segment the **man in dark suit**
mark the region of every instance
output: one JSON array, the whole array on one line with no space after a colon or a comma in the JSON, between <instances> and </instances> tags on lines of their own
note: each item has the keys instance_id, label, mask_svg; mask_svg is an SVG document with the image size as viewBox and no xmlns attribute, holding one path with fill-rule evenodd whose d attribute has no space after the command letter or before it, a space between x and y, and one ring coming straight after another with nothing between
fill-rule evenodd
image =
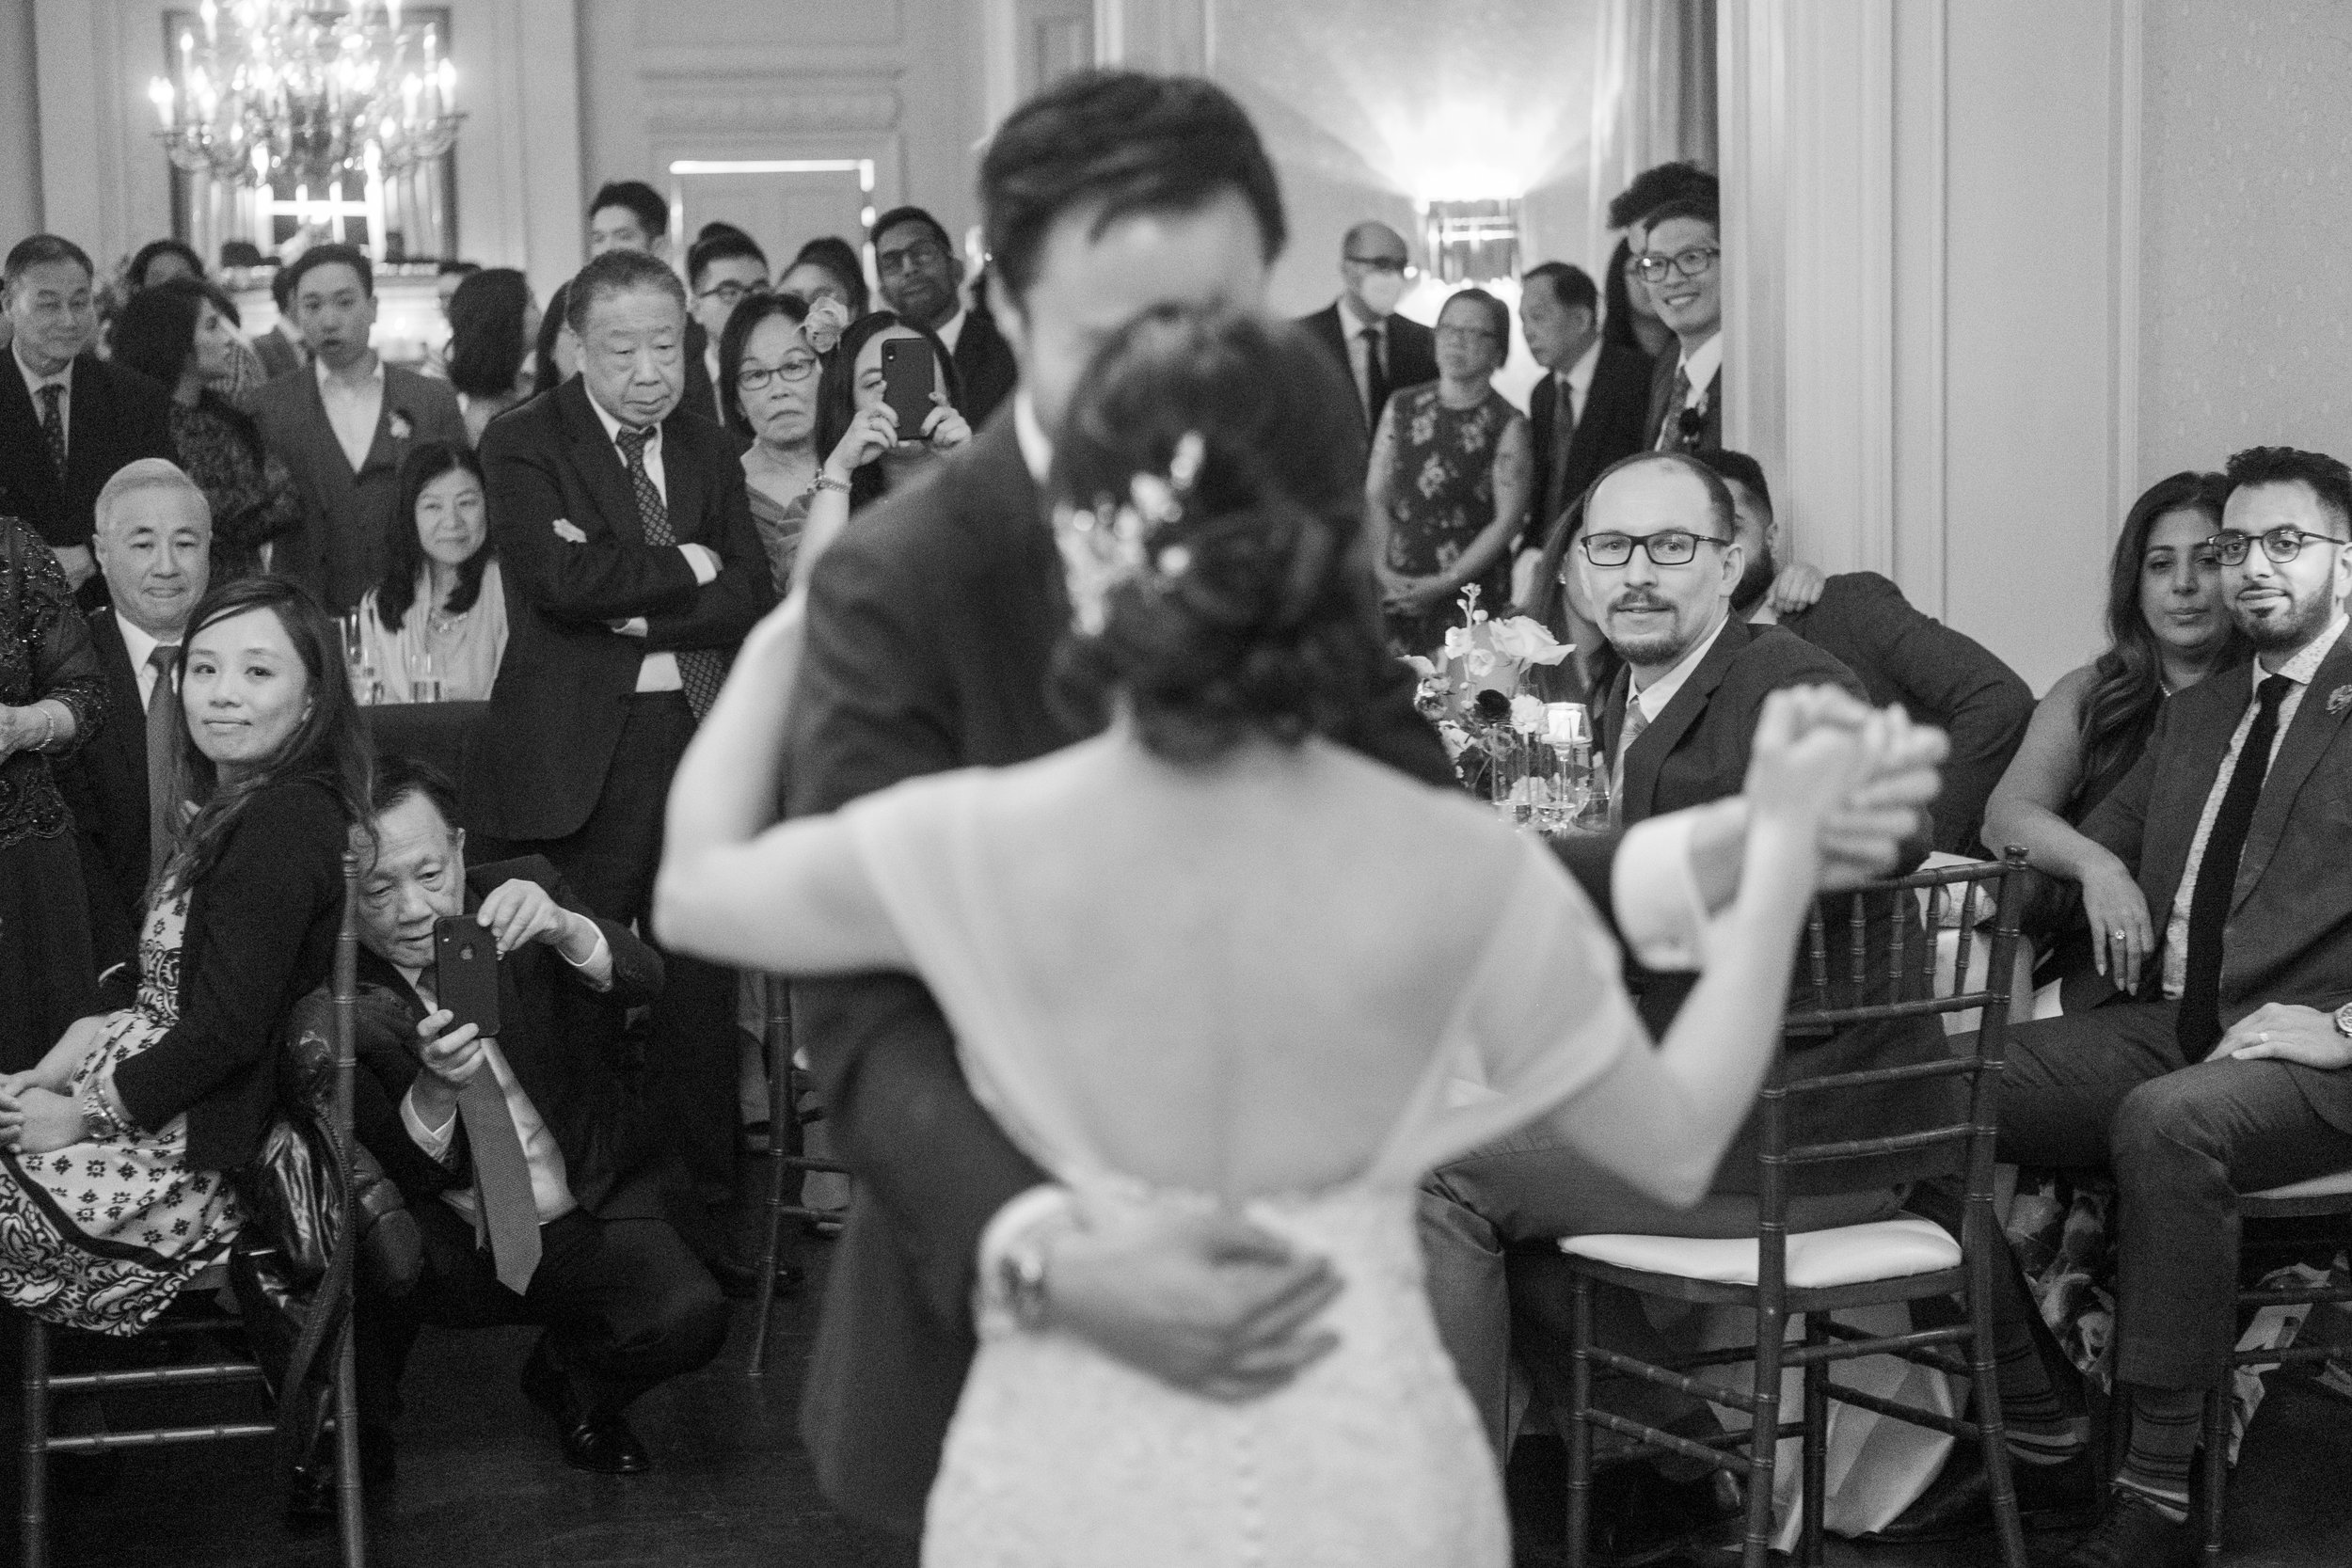
<instances>
[{"instance_id":1,"label":"man in dark suit","mask_svg":"<svg viewBox=\"0 0 2352 1568\"><path fill-rule=\"evenodd\" d=\"M271 569L302 583L335 615L350 611L379 578L389 530L415 526L413 518L396 518L399 467L417 442L437 440L463 451L469 443L463 418L449 385L383 362L369 344L376 311L371 261L355 246L324 244L307 250L286 270L288 292L313 363L313 373L280 376L255 393L254 413L265 444L286 464L305 501L300 531L276 542Z\"/></svg>"},{"instance_id":2,"label":"man in dark suit","mask_svg":"<svg viewBox=\"0 0 2352 1568\"><path fill-rule=\"evenodd\" d=\"M612 250L633 250L666 260L669 253L669 208L659 193L642 181L606 182L588 204L587 251L591 260ZM691 320L687 330L684 399L685 407L702 414L717 407L710 368L711 346L717 334L706 331L701 321Z\"/></svg>"},{"instance_id":3,"label":"man in dark suit","mask_svg":"<svg viewBox=\"0 0 2352 1568\"><path fill-rule=\"evenodd\" d=\"M1435 380L1438 374L1433 330L1395 312L1408 283L1409 254L1405 238L1385 224L1368 220L1349 229L1342 245L1343 293L1328 307L1300 319L1300 324L1326 344L1357 389L1367 451L1391 391Z\"/></svg>"},{"instance_id":4,"label":"man in dark suit","mask_svg":"<svg viewBox=\"0 0 2352 1568\"><path fill-rule=\"evenodd\" d=\"M96 562L90 547L96 497L122 466L144 457L174 458L167 391L136 372L103 360L90 349L97 333L91 262L79 246L56 235L37 234L16 244L0 268L10 334L8 370L0 372L0 514L23 518L52 546L88 609L98 594Z\"/></svg>"},{"instance_id":5,"label":"man in dark suit","mask_svg":"<svg viewBox=\"0 0 2352 1568\"><path fill-rule=\"evenodd\" d=\"M567 316L581 343L578 376L494 422L482 443L492 524L506 589L511 638L492 693L490 721L471 758L466 796L485 834L547 856L600 915L623 923L646 921L670 778L744 633L775 599L731 436L683 405L687 300L675 274L653 257L623 248L596 258L573 279ZM698 1187L714 1202L730 1192L736 1132L730 972L675 957L654 1026L671 1118Z\"/></svg>"},{"instance_id":6,"label":"man in dark suit","mask_svg":"<svg viewBox=\"0 0 2352 1568\"><path fill-rule=\"evenodd\" d=\"M2000 1097L2000 1158L2009 1163L2112 1168L2121 1193L2117 1374L2130 1404L2129 1449L2099 1525L2070 1563L2184 1568L2199 1560L2201 1535L2187 1524L2190 1470L2205 1393L2228 1383L2220 1358L2236 1335L2237 1196L2352 1168L2352 641L2344 607L2352 574L2352 469L2323 454L2265 447L2233 456L2218 547L2225 600L2258 656L2249 669L2220 673L2167 703L2142 759L2082 826L2136 874L2160 940L2153 955L2129 949L2124 931L2111 932L2107 972L2124 992L2104 1006L2012 1028ZM2005 1358L2002 1399L2012 1431L2058 1458L2086 1450L2087 1433L2063 1419L2043 1383L2015 1388Z\"/></svg>"},{"instance_id":7,"label":"man in dark suit","mask_svg":"<svg viewBox=\"0 0 2352 1568\"><path fill-rule=\"evenodd\" d=\"M1901 705L1914 718L1945 730L1952 746L1944 769L1945 789L1933 807L1933 848L1973 858L1983 853L1979 836L1985 802L2022 741L2034 709L2034 696L2022 678L1981 644L1913 608L1894 582L1872 572L1829 576L1818 599L1802 610L1777 615L1767 600L1777 572L1778 530L1765 475L1746 453L1718 450L1697 454L1722 478L1732 495L1746 565L1732 600L1733 611L1754 625L1778 624L1834 657L1860 678L1873 705Z\"/></svg>"},{"instance_id":8,"label":"man in dark suit","mask_svg":"<svg viewBox=\"0 0 2352 1568\"><path fill-rule=\"evenodd\" d=\"M739 230L713 226L716 231L699 240L689 249L687 274L692 320L687 347L690 361L700 361L707 385L699 402L691 390L684 405L723 425L723 409L717 395L719 342L738 304L749 293L766 292L769 286L768 259L755 241Z\"/></svg>"},{"instance_id":9,"label":"man in dark suit","mask_svg":"<svg viewBox=\"0 0 2352 1568\"><path fill-rule=\"evenodd\" d=\"M105 673L113 721L57 768L58 785L73 814L90 915L93 945L102 974L135 958L144 897L167 849L171 815L184 797L174 768L182 722L173 666L190 614L208 588L211 514L205 496L179 468L151 457L123 467L98 496L93 546L110 603L87 613L91 635Z\"/></svg>"},{"instance_id":10,"label":"man in dark suit","mask_svg":"<svg viewBox=\"0 0 2352 1568\"><path fill-rule=\"evenodd\" d=\"M961 411L977 431L1010 394L1019 376L1013 355L990 314L966 309L961 290L964 267L946 230L924 209L904 205L882 214L870 230L881 293L889 309L914 325L929 327L948 346L963 390Z\"/></svg>"},{"instance_id":11,"label":"man in dark suit","mask_svg":"<svg viewBox=\"0 0 2352 1568\"><path fill-rule=\"evenodd\" d=\"M1722 272L1718 204L1712 193L1697 193L1670 202L1641 220L1645 245L1635 263L1660 318L1676 335L1675 353L1660 355L1655 369L1644 447L1655 451L1698 451L1723 446L1722 352Z\"/></svg>"},{"instance_id":12,"label":"man in dark suit","mask_svg":"<svg viewBox=\"0 0 2352 1568\"><path fill-rule=\"evenodd\" d=\"M727 1309L720 1291L664 1216L659 1173L665 1142L624 1074L622 1023L627 1008L655 1000L662 989L662 960L621 923L594 916L541 857L468 868L450 782L423 765L395 755L379 761L373 784L374 847L361 875L358 1052L367 1069L356 1076L355 1130L407 1196L424 1243L422 1277L405 1297L360 1301L360 1402L363 1436L379 1477L389 1462L402 1370L419 1327L533 1323L546 1330L522 1370L523 1391L557 1422L566 1462L609 1475L641 1473L650 1461L622 1413L653 1385L707 1364L724 1340ZM472 913L482 943L499 954L496 1037L453 1020L437 990L436 920ZM294 1028L322 1028L332 1013L323 991L297 1009Z\"/></svg>"},{"instance_id":13,"label":"man in dark suit","mask_svg":"<svg viewBox=\"0 0 2352 1568\"><path fill-rule=\"evenodd\" d=\"M1547 373L1533 389L1530 406L1534 448L1533 505L1514 578L1515 599L1523 601L1542 548L1564 515L1600 471L1641 449L1650 393L1651 366L1639 352L1602 341L1599 292L1590 276L1569 263L1549 261L1524 274L1518 317L1532 355ZM1569 640L1587 650L1598 640L1598 631L1569 603Z\"/></svg>"},{"instance_id":14,"label":"man in dark suit","mask_svg":"<svg viewBox=\"0 0 2352 1568\"><path fill-rule=\"evenodd\" d=\"M1068 79L1019 109L996 133L980 174L994 308L1024 371L1010 405L928 484L885 499L826 553L813 574L806 661L794 705L788 801L795 812L826 812L902 779L961 766L1016 764L1075 739L1046 700L1047 673L1071 613L1042 492L1056 424L1092 356L1091 334L1163 301L1259 303L1284 229L1271 165L1240 107L1208 83L1096 72ZM977 1284L1028 1279L1053 1323L1150 1376L1228 1399L1272 1390L1313 1356L1297 1331L1336 1287L1320 1263L1239 1220L1104 1222L1077 1234L1054 1227L1069 1200L983 1111L957 1068L954 1042L930 992L910 977L870 977L795 986L794 1017L839 1148L857 1170L860 1196L840 1245L803 1406L803 1426L823 1488L843 1510L897 1532L914 1533L974 1346L971 1307ZM1355 742L1367 753L1435 783L1451 776L1426 725L1409 720L1410 680L1403 680ZM1578 868L1606 904L1613 844L1584 852ZM1635 874L1618 884L1656 888L1674 878Z\"/></svg>"}]
</instances>

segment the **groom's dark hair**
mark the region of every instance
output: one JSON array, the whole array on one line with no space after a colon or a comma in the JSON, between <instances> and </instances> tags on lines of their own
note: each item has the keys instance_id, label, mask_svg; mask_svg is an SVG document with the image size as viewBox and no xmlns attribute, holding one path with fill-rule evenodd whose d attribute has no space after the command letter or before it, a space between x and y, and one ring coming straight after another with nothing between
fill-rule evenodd
<instances>
[{"instance_id":1,"label":"groom's dark hair","mask_svg":"<svg viewBox=\"0 0 2352 1568\"><path fill-rule=\"evenodd\" d=\"M990 261L1016 299L1033 285L1047 234L1057 218L1073 209L1093 206L1093 234L1133 213L1151 211L1194 212L1229 188L1245 197L1256 218L1268 263L1282 251L1287 236L1277 176L1254 127L1241 106L1224 90L1202 79L1101 71L1067 76L1017 109L993 136L979 171L978 195Z\"/></svg>"}]
</instances>

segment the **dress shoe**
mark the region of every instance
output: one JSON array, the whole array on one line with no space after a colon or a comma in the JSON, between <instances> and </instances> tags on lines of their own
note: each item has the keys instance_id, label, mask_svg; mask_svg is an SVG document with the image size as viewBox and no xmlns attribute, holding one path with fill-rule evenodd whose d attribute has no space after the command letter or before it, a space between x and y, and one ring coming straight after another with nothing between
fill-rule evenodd
<instances>
[{"instance_id":1,"label":"dress shoe","mask_svg":"<svg viewBox=\"0 0 2352 1568\"><path fill-rule=\"evenodd\" d=\"M710 1263L710 1272L726 1298L745 1301L755 1296L759 1278L756 1261L745 1263L723 1258ZM780 1261L775 1270L775 1287L778 1297L788 1297L796 1294L805 1279L804 1270L798 1264Z\"/></svg>"},{"instance_id":2,"label":"dress shoe","mask_svg":"<svg viewBox=\"0 0 2352 1568\"><path fill-rule=\"evenodd\" d=\"M1860 1539L1886 1543L1929 1543L1971 1538L1994 1529L1989 1477L1977 1443L1958 1443L1935 1481L1896 1521ZM2092 1522L2100 1509L2098 1479L2087 1450L2055 1466L2029 1465L2012 1457L2010 1470L2021 1521L2028 1529L2075 1528Z\"/></svg>"},{"instance_id":3,"label":"dress shoe","mask_svg":"<svg viewBox=\"0 0 2352 1568\"><path fill-rule=\"evenodd\" d=\"M617 1410L603 1409L578 1398L569 1381L546 1359L542 1346L526 1362L519 1379L526 1397L557 1423L564 1460L575 1468L608 1475L640 1475L652 1467L643 1444Z\"/></svg>"},{"instance_id":4,"label":"dress shoe","mask_svg":"<svg viewBox=\"0 0 2352 1568\"><path fill-rule=\"evenodd\" d=\"M1712 1471L1688 1481L1671 1481L1647 1462L1636 1461L1612 1465L1594 1476L1590 1560L1603 1568L1634 1568L1660 1561L1702 1543L1704 1538L1742 1513L1738 1483L1725 1472Z\"/></svg>"},{"instance_id":5,"label":"dress shoe","mask_svg":"<svg viewBox=\"0 0 2352 1568\"><path fill-rule=\"evenodd\" d=\"M337 1515L339 1498L332 1442L324 1438L326 1455L295 1467L291 1480L285 1513L290 1520L330 1523ZM396 1450L389 1434L380 1438L373 1432L362 1430L361 1470L364 1501L372 1502L395 1481L397 1472Z\"/></svg>"},{"instance_id":6,"label":"dress shoe","mask_svg":"<svg viewBox=\"0 0 2352 1568\"><path fill-rule=\"evenodd\" d=\"M2188 1521L2172 1521L2137 1489L2121 1485L2111 1488L2106 1503L2094 1528L2075 1544L2061 1563L2061 1568L2194 1568L2201 1557L2202 1540Z\"/></svg>"}]
</instances>

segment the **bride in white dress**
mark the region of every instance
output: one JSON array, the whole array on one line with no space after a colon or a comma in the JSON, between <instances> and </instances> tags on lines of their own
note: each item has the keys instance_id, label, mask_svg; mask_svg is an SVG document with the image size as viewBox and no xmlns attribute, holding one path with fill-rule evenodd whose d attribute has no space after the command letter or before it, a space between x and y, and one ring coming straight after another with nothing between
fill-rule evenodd
<instances>
[{"instance_id":1,"label":"bride in white dress","mask_svg":"<svg viewBox=\"0 0 2352 1568\"><path fill-rule=\"evenodd\" d=\"M1807 693L1773 698L1756 734L1741 890L1709 937L1713 961L1661 1047L1653 1048L1621 988L1616 943L1554 856L1465 797L1425 787L1325 739L1383 654L1354 515L1314 515L1283 492L1283 412L1251 390L1266 356L1321 352L1285 329L1245 318L1163 310L1127 328L1096 363L1057 455L1057 494L1120 499L1058 514L1079 626L1063 662L1071 696L1109 713L1101 736L1020 768L952 771L882 791L835 815L771 826L803 610L798 594L753 634L676 778L657 909L664 941L722 962L783 973L911 970L938 996L975 1092L1024 1150L1077 1194L1082 1217L1140 1205L1232 1209L1330 1261L1344 1287L1319 1323L1333 1348L1274 1395L1226 1402L1167 1386L1070 1337L990 1309L927 1510L926 1563L1030 1568L1235 1564L1502 1568L1511 1546L1492 1455L1436 1335L1422 1289L1412 1195L1423 1172L1534 1118L1549 1117L1593 1159L1668 1201L1696 1200L1767 1067L1799 927L1818 877L1817 823L1899 719L1817 726Z\"/></svg>"}]
</instances>

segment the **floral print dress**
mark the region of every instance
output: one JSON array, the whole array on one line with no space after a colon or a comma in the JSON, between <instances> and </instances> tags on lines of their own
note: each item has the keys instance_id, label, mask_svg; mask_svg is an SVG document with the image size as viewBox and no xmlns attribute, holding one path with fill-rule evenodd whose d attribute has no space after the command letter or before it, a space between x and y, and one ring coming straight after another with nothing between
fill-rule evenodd
<instances>
[{"instance_id":1,"label":"floral print dress","mask_svg":"<svg viewBox=\"0 0 2352 1568\"><path fill-rule=\"evenodd\" d=\"M1392 573L1417 578L1449 571L1496 516L1496 465L1504 432L1525 418L1497 391L1468 409L1448 408L1439 398L1439 384L1434 382L1395 392L1386 414L1393 428L1388 495L1386 566ZM1439 645L1447 627L1460 620L1458 606L1448 602L1415 615L1390 611L1386 628L1398 652L1427 656ZM1497 614L1509 602L1510 559L1507 549L1479 582L1481 606Z\"/></svg>"},{"instance_id":2,"label":"floral print dress","mask_svg":"<svg viewBox=\"0 0 2352 1568\"><path fill-rule=\"evenodd\" d=\"M226 1177L188 1165L184 1115L156 1132L82 1143L37 1155L0 1150L0 1297L51 1323L120 1337L135 1335L160 1315L197 1275L224 1258L243 1218ZM139 945L140 986L134 1006L106 1018L100 1037L72 1077L74 1095L94 1076L147 1049L177 1024L181 955L190 895L183 889L150 913Z\"/></svg>"}]
</instances>

